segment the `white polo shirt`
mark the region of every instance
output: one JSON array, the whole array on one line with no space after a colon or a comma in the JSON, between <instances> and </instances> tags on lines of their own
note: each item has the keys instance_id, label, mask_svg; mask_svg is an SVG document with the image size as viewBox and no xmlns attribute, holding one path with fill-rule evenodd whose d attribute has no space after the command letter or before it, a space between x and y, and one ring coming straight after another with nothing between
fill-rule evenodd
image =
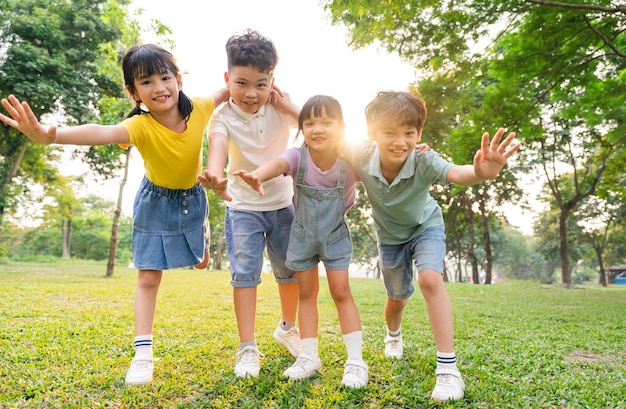
<instances>
[{"instance_id":1,"label":"white polo shirt","mask_svg":"<svg viewBox=\"0 0 626 409\"><path fill-rule=\"evenodd\" d=\"M261 165L280 156L288 147L290 135L290 128L297 128L297 122L294 118L278 110L271 104L264 105L260 110L253 114L245 113L230 100L214 113L209 122L209 135L213 133L222 133L228 137L228 162L227 166L228 192L233 200L225 202L228 207L243 210L264 211L277 210L286 207L292 203L293 191L291 177L277 177L263 183L264 196L261 196L240 178L232 176L232 172L242 169L248 171L253 171Z\"/></svg>"}]
</instances>

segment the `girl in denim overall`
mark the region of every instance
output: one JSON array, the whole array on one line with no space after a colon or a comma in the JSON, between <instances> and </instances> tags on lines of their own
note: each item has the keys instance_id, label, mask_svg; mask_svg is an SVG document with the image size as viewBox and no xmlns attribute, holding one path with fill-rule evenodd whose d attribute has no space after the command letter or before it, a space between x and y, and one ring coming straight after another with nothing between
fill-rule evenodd
<instances>
[{"instance_id":1,"label":"girl in denim overall","mask_svg":"<svg viewBox=\"0 0 626 409\"><path fill-rule=\"evenodd\" d=\"M348 270L353 249L345 215L355 202L355 185L359 180L354 171L343 159L339 158L337 150L344 142L344 123L340 104L333 97L317 95L311 98L305 103L300 112L298 134L304 135L304 146L289 149L282 155L251 172L241 170L234 172L262 195L264 190L261 183L280 175L293 176L295 188L295 217L291 226L286 265L297 272L299 291L299 321L303 352L297 358L294 364L284 371L283 375L291 380L304 379L312 376L322 367L318 351L318 317L317 300L319 289L318 264L324 262L331 295L336 305L348 357L344 367L343 385L354 388L365 387L368 382L368 368L362 358L362 336L360 318L349 285Z\"/></svg>"}]
</instances>

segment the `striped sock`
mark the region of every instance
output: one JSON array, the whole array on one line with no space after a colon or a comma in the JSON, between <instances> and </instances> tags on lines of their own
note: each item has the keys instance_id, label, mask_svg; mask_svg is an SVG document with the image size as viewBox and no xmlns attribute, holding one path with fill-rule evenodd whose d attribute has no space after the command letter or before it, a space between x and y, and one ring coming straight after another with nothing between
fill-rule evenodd
<instances>
[{"instance_id":1,"label":"striped sock","mask_svg":"<svg viewBox=\"0 0 626 409\"><path fill-rule=\"evenodd\" d=\"M143 335L134 337L135 357L136 359L140 359L153 360L153 353L152 349L153 341L153 335Z\"/></svg>"},{"instance_id":2,"label":"striped sock","mask_svg":"<svg viewBox=\"0 0 626 409\"><path fill-rule=\"evenodd\" d=\"M453 370L458 371L456 363L456 357L455 352L451 352L447 353L437 351L437 369L442 369Z\"/></svg>"}]
</instances>

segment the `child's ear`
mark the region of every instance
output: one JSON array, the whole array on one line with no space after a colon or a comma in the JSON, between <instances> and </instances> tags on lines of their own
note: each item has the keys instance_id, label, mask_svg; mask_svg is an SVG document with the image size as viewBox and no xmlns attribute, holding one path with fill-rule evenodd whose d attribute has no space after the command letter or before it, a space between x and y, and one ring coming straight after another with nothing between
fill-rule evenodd
<instances>
[{"instance_id":1,"label":"child's ear","mask_svg":"<svg viewBox=\"0 0 626 409\"><path fill-rule=\"evenodd\" d=\"M417 140L418 142L421 141L422 134L422 130L419 130L418 132L418 136Z\"/></svg>"},{"instance_id":2,"label":"child's ear","mask_svg":"<svg viewBox=\"0 0 626 409\"><path fill-rule=\"evenodd\" d=\"M228 86L229 88L229 77L228 72L225 72L224 75L224 80L227 88Z\"/></svg>"}]
</instances>

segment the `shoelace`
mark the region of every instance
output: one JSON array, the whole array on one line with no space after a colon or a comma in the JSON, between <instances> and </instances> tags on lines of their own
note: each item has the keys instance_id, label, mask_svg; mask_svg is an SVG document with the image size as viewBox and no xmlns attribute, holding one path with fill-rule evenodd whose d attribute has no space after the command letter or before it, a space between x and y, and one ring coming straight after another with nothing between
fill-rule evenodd
<instances>
[{"instance_id":1,"label":"shoelace","mask_svg":"<svg viewBox=\"0 0 626 409\"><path fill-rule=\"evenodd\" d=\"M437 382L435 383L442 385L442 386L451 387L455 386L455 384L460 384L457 377L453 375L449 374L442 374L437 376Z\"/></svg>"},{"instance_id":2,"label":"shoelace","mask_svg":"<svg viewBox=\"0 0 626 409\"><path fill-rule=\"evenodd\" d=\"M148 369L152 364L154 362L150 360L141 359L139 360L134 360L131 362L133 369L138 370Z\"/></svg>"},{"instance_id":3,"label":"shoelace","mask_svg":"<svg viewBox=\"0 0 626 409\"><path fill-rule=\"evenodd\" d=\"M239 359L239 363L240 362L244 364L255 364L257 360L257 356L256 352L252 349L248 349L241 352Z\"/></svg>"},{"instance_id":4,"label":"shoelace","mask_svg":"<svg viewBox=\"0 0 626 409\"><path fill-rule=\"evenodd\" d=\"M364 378L364 376L365 368L355 364L347 364L345 367L345 373L348 373L353 374L359 377L360 378Z\"/></svg>"},{"instance_id":5,"label":"shoelace","mask_svg":"<svg viewBox=\"0 0 626 409\"><path fill-rule=\"evenodd\" d=\"M387 341L387 345L388 345L390 349L399 349L400 345L401 345L401 341L399 340L395 340L391 339L393 340Z\"/></svg>"}]
</instances>

